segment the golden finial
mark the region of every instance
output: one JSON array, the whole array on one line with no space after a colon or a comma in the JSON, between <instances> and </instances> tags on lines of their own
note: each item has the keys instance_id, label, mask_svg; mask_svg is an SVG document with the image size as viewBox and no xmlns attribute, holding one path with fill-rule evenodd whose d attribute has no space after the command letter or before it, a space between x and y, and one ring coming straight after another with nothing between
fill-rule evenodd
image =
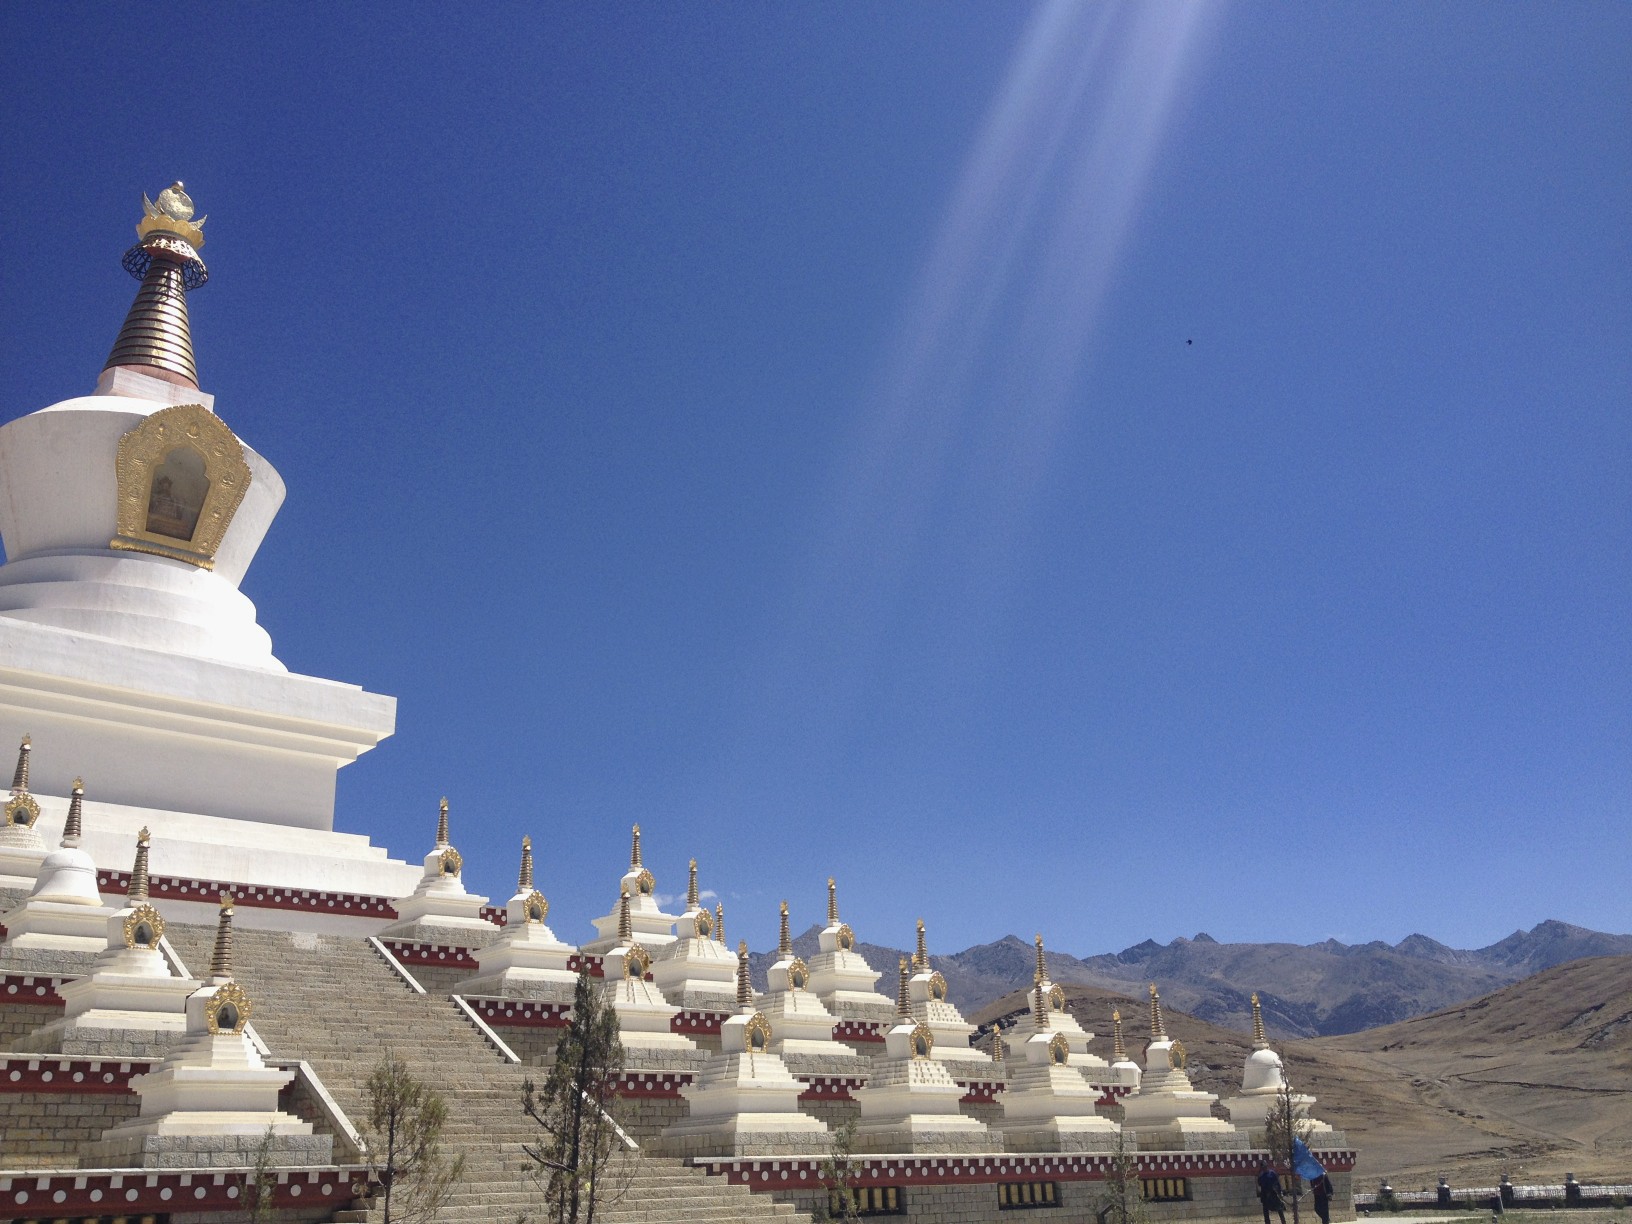
<instances>
[{"instance_id":1,"label":"golden finial","mask_svg":"<svg viewBox=\"0 0 1632 1224\"><path fill-rule=\"evenodd\" d=\"M779 938L778 949L779 957L785 959L791 957L792 953L788 905L787 901L783 900L780 904L779 915Z\"/></svg>"},{"instance_id":2,"label":"golden finial","mask_svg":"<svg viewBox=\"0 0 1632 1224\"><path fill-rule=\"evenodd\" d=\"M449 801L445 796L440 799L437 831L435 846L443 847L450 845L449 834Z\"/></svg>"},{"instance_id":3,"label":"golden finial","mask_svg":"<svg viewBox=\"0 0 1632 1224\"><path fill-rule=\"evenodd\" d=\"M913 959L913 968L918 971L926 971L929 967L925 926L924 922L920 917L916 924L916 949Z\"/></svg>"},{"instance_id":4,"label":"golden finial","mask_svg":"<svg viewBox=\"0 0 1632 1224\"><path fill-rule=\"evenodd\" d=\"M1037 932L1035 939L1036 964L1034 974L1034 981L1039 983L1047 979L1043 936Z\"/></svg>"},{"instance_id":5,"label":"golden finial","mask_svg":"<svg viewBox=\"0 0 1632 1224\"><path fill-rule=\"evenodd\" d=\"M1253 1021L1253 1049L1268 1049L1268 1044L1263 1019L1259 995L1254 991L1251 995L1251 1002Z\"/></svg>"},{"instance_id":6,"label":"golden finial","mask_svg":"<svg viewBox=\"0 0 1632 1224\"><path fill-rule=\"evenodd\" d=\"M723 903L717 902L715 909L715 927L714 938L724 945L725 939L723 908Z\"/></svg>"},{"instance_id":7,"label":"golden finial","mask_svg":"<svg viewBox=\"0 0 1632 1224\"><path fill-rule=\"evenodd\" d=\"M897 1016L901 1018L910 1018L911 1014L909 986L909 965L907 957L903 956L899 958L899 975L896 1005Z\"/></svg>"},{"instance_id":8,"label":"golden finial","mask_svg":"<svg viewBox=\"0 0 1632 1224\"><path fill-rule=\"evenodd\" d=\"M828 898L827 918L829 927L839 924L839 913L836 895L836 882L834 877L829 877L827 882Z\"/></svg>"},{"instance_id":9,"label":"golden finial","mask_svg":"<svg viewBox=\"0 0 1632 1224\"><path fill-rule=\"evenodd\" d=\"M72 785L70 803L60 844L64 847L78 847L82 834L82 810L84 789L82 778L75 777Z\"/></svg>"},{"instance_id":10,"label":"golden finial","mask_svg":"<svg viewBox=\"0 0 1632 1224\"><path fill-rule=\"evenodd\" d=\"M632 941L632 924L630 912L629 894L626 889L620 889L617 930L619 939L626 943Z\"/></svg>"},{"instance_id":11,"label":"golden finial","mask_svg":"<svg viewBox=\"0 0 1632 1224\"><path fill-rule=\"evenodd\" d=\"M689 862L689 874L687 896L687 909L699 909L699 896L697 869L697 860L693 857Z\"/></svg>"},{"instance_id":12,"label":"golden finial","mask_svg":"<svg viewBox=\"0 0 1632 1224\"><path fill-rule=\"evenodd\" d=\"M1122 1018L1119 1010L1113 1010L1113 1061L1118 1062L1123 1062L1127 1060L1127 1055L1124 1042L1122 1026Z\"/></svg>"},{"instance_id":13,"label":"golden finial","mask_svg":"<svg viewBox=\"0 0 1632 1224\"><path fill-rule=\"evenodd\" d=\"M749 955L746 941L739 941L737 952L738 961L736 986L737 990L736 999L739 1012L747 1013L752 1010L753 998L749 972Z\"/></svg>"},{"instance_id":14,"label":"golden finial","mask_svg":"<svg viewBox=\"0 0 1632 1224\"><path fill-rule=\"evenodd\" d=\"M524 835L522 842L521 857L517 889L517 893L530 893L533 889L533 866L532 845L530 835Z\"/></svg>"},{"instance_id":15,"label":"golden finial","mask_svg":"<svg viewBox=\"0 0 1632 1224\"><path fill-rule=\"evenodd\" d=\"M1150 1007L1150 1024L1153 1041L1164 1040L1168 1037L1164 1028L1159 994L1155 983L1150 983L1149 987Z\"/></svg>"},{"instance_id":16,"label":"golden finial","mask_svg":"<svg viewBox=\"0 0 1632 1224\"><path fill-rule=\"evenodd\" d=\"M192 202L178 181L160 193L157 203L143 196L144 216L137 226L138 244L125 252L122 262L127 271L142 283L104 368L132 366L166 381L197 389L198 383L185 294L207 282L208 272L197 251L204 243L202 228L205 218L195 218Z\"/></svg>"},{"instance_id":17,"label":"golden finial","mask_svg":"<svg viewBox=\"0 0 1632 1224\"><path fill-rule=\"evenodd\" d=\"M1004 1062L1005 1052L1001 1025L994 1020L992 1029L991 1056L994 1061L1000 1064Z\"/></svg>"},{"instance_id":18,"label":"golden finial","mask_svg":"<svg viewBox=\"0 0 1632 1224\"><path fill-rule=\"evenodd\" d=\"M13 797L28 794L29 766L31 750L31 735L24 734L20 744L18 758L11 790Z\"/></svg>"},{"instance_id":19,"label":"golden finial","mask_svg":"<svg viewBox=\"0 0 1632 1224\"><path fill-rule=\"evenodd\" d=\"M643 868L640 842L641 830L638 823L633 826L631 856L630 865L632 869Z\"/></svg>"},{"instance_id":20,"label":"golden finial","mask_svg":"<svg viewBox=\"0 0 1632 1224\"><path fill-rule=\"evenodd\" d=\"M212 958L211 971L212 978L232 978L232 952L233 944L232 923L234 904L234 899L230 893L224 892L220 895L220 906L217 931Z\"/></svg>"},{"instance_id":21,"label":"golden finial","mask_svg":"<svg viewBox=\"0 0 1632 1224\"><path fill-rule=\"evenodd\" d=\"M149 849L150 837L149 830L144 826L138 834L134 863L127 892L127 902L134 904L147 901L149 897Z\"/></svg>"}]
</instances>

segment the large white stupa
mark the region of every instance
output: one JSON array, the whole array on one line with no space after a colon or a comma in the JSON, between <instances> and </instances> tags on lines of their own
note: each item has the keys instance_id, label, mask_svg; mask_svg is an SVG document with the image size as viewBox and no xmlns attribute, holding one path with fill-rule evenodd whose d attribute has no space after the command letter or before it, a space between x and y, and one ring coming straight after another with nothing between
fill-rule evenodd
<instances>
[{"instance_id":1,"label":"large white stupa","mask_svg":"<svg viewBox=\"0 0 1632 1224\"><path fill-rule=\"evenodd\" d=\"M396 701L349 684L291 672L273 655L272 642L239 586L286 494L273 464L233 434L198 383L185 295L205 282L203 220L178 182L149 202L123 266L142 283L95 388L0 426L0 527L7 562L0 569L0 743L34 738L32 791L40 806L39 830L47 845L61 832L73 776L90 778L97 801L85 803L85 850L99 863L129 863L139 828L162 830L168 868L181 878L280 889L396 897L412 892L420 873L357 836L333 832L336 771L393 733ZM203 921L214 907L201 895L188 918ZM256 907L246 903L241 920L256 924ZM277 925L300 922L286 909Z\"/></svg>"}]
</instances>

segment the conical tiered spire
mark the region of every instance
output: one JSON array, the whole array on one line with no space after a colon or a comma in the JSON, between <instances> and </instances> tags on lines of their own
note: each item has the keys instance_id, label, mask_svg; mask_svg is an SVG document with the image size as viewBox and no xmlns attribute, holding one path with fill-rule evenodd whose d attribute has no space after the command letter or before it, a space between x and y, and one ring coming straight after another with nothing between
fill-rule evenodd
<instances>
[{"instance_id":1,"label":"conical tiered spire","mask_svg":"<svg viewBox=\"0 0 1632 1224\"><path fill-rule=\"evenodd\" d=\"M828 925L833 926L839 924L839 912L836 894L836 880L830 876L827 882L828 895L827 912Z\"/></svg>"},{"instance_id":2,"label":"conical tiered spire","mask_svg":"<svg viewBox=\"0 0 1632 1224\"><path fill-rule=\"evenodd\" d=\"M1005 1048L1001 1025L994 1021L991 1036L992 1037L990 1055L996 1063L1003 1064L1005 1057Z\"/></svg>"},{"instance_id":3,"label":"conical tiered spire","mask_svg":"<svg viewBox=\"0 0 1632 1224\"><path fill-rule=\"evenodd\" d=\"M1124 1042L1122 1026L1122 1019L1119 1010L1113 1010L1113 1061L1118 1062L1127 1062L1127 1055Z\"/></svg>"},{"instance_id":4,"label":"conical tiered spire","mask_svg":"<svg viewBox=\"0 0 1632 1224\"><path fill-rule=\"evenodd\" d=\"M232 975L232 955L233 943L232 924L234 899L228 892L220 895L220 908L211 966L211 976L215 979L230 979Z\"/></svg>"},{"instance_id":5,"label":"conical tiered spire","mask_svg":"<svg viewBox=\"0 0 1632 1224\"><path fill-rule=\"evenodd\" d=\"M1254 991L1251 996L1251 1002L1253 1021L1253 1046L1254 1050L1268 1049L1268 1044L1264 1026L1260 1001L1258 994Z\"/></svg>"},{"instance_id":6,"label":"conical tiered spire","mask_svg":"<svg viewBox=\"0 0 1632 1224\"><path fill-rule=\"evenodd\" d=\"M79 846L82 835L82 810L84 790L82 779L75 778L72 785L70 802L60 846L74 849Z\"/></svg>"},{"instance_id":7,"label":"conical tiered spire","mask_svg":"<svg viewBox=\"0 0 1632 1224\"><path fill-rule=\"evenodd\" d=\"M1153 1041L1165 1040L1167 1036L1164 1028L1159 994L1153 982L1149 985L1150 1007L1150 1024Z\"/></svg>"},{"instance_id":8,"label":"conical tiered spire","mask_svg":"<svg viewBox=\"0 0 1632 1224\"><path fill-rule=\"evenodd\" d=\"M643 868L641 849L641 832L639 824L634 824L632 832L632 844L630 865L631 869L638 869Z\"/></svg>"},{"instance_id":9,"label":"conical tiered spire","mask_svg":"<svg viewBox=\"0 0 1632 1224\"><path fill-rule=\"evenodd\" d=\"M1039 983L1047 979L1046 965L1043 938L1039 932L1035 937L1036 964L1034 974L1034 981Z\"/></svg>"},{"instance_id":10,"label":"conical tiered spire","mask_svg":"<svg viewBox=\"0 0 1632 1224\"><path fill-rule=\"evenodd\" d=\"M925 926L924 922L920 917L916 924L916 949L912 962L913 968L917 971L927 971L929 967Z\"/></svg>"},{"instance_id":11,"label":"conical tiered spire","mask_svg":"<svg viewBox=\"0 0 1632 1224\"><path fill-rule=\"evenodd\" d=\"M779 918L779 934L778 953L780 958L786 959L792 956L788 903L785 899L780 903Z\"/></svg>"},{"instance_id":12,"label":"conical tiered spire","mask_svg":"<svg viewBox=\"0 0 1632 1224\"><path fill-rule=\"evenodd\" d=\"M725 940L724 918L723 903L717 902L715 909L715 920L714 939L723 944Z\"/></svg>"},{"instance_id":13,"label":"conical tiered spire","mask_svg":"<svg viewBox=\"0 0 1632 1224\"><path fill-rule=\"evenodd\" d=\"M31 751L31 736L25 734L20 744L18 758L11 789L12 796L16 797L28 794L29 767Z\"/></svg>"},{"instance_id":14,"label":"conical tiered spire","mask_svg":"<svg viewBox=\"0 0 1632 1224\"><path fill-rule=\"evenodd\" d=\"M104 368L133 367L151 376L196 389L198 383L185 294L206 282L208 274L196 248L203 246L202 217L194 220L193 204L178 181L160 194L156 204L144 198L145 217L136 227L140 242L125 253L122 266L142 283Z\"/></svg>"},{"instance_id":15,"label":"conical tiered spire","mask_svg":"<svg viewBox=\"0 0 1632 1224\"><path fill-rule=\"evenodd\" d=\"M898 973L899 977L896 1001L896 1013L899 1018L910 1019L911 1015L909 981L909 962L905 956L899 958Z\"/></svg>"},{"instance_id":16,"label":"conical tiered spire","mask_svg":"<svg viewBox=\"0 0 1632 1224\"><path fill-rule=\"evenodd\" d=\"M1035 1031L1040 1033L1047 1030L1048 1011L1042 988L1042 981L1040 977L1034 985L1032 1005L1033 1024Z\"/></svg>"},{"instance_id":17,"label":"conical tiered spire","mask_svg":"<svg viewBox=\"0 0 1632 1224\"><path fill-rule=\"evenodd\" d=\"M700 899L697 870L697 860L693 858L689 860L688 873L687 906L688 910L699 909Z\"/></svg>"},{"instance_id":18,"label":"conical tiered spire","mask_svg":"<svg viewBox=\"0 0 1632 1224\"><path fill-rule=\"evenodd\" d=\"M149 850L150 834L145 825L138 834L134 863L127 891L127 904L134 905L147 901L149 897Z\"/></svg>"},{"instance_id":19,"label":"conical tiered spire","mask_svg":"<svg viewBox=\"0 0 1632 1224\"><path fill-rule=\"evenodd\" d=\"M736 1003L738 1011L742 1013L751 1012L753 1007L753 993L750 980L748 947L745 941L739 941L737 952Z\"/></svg>"},{"instance_id":20,"label":"conical tiered spire","mask_svg":"<svg viewBox=\"0 0 1632 1224\"><path fill-rule=\"evenodd\" d=\"M530 835L523 837L517 889L518 893L530 892L533 888L533 861Z\"/></svg>"},{"instance_id":21,"label":"conical tiered spire","mask_svg":"<svg viewBox=\"0 0 1632 1224\"><path fill-rule=\"evenodd\" d=\"M625 944L633 943L633 933L630 909L629 895L626 890L620 890L617 931L619 940Z\"/></svg>"},{"instance_id":22,"label":"conical tiered spire","mask_svg":"<svg viewBox=\"0 0 1632 1224\"><path fill-rule=\"evenodd\" d=\"M449 801L445 796L440 799L438 823L435 846L439 849L450 845L449 822Z\"/></svg>"}]
</instances>

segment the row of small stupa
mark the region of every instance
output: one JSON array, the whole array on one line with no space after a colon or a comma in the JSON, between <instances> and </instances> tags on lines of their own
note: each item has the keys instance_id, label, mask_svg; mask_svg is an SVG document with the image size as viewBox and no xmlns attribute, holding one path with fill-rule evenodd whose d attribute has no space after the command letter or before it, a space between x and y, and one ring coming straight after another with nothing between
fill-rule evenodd
<instances>
[{"instance_id":1,"label":"row of small stupa","mask_svg":"<svg viewBox=\"0 0 1632 1224\"><path fill-rule=\"evenodd\" d=\"M444 800L422 880L379 936L470 948L478 969L452 991L462 997L570 1003L584 958L599 957L605 997L616 1011L630 1068L688 1070L688 1115L663 1134L664 1150L694 1156L796 1154L828 1150L827 1126L799 1105L813 1079L844 1082L861 1110L856 1141L860 1151L1092 1151L1114 1147L1119 1124L1103 1114L1114 1099L1142 1147L1244 1148L1282 1085L1281 1061L1268 1046L1254 995L1254 1045L1239 1094L1224 1103L1232 1121L1214 1116L1215 1095L1195 1090L1164 1027L1159 996L1151 986L1151 1040L1143 1069L1126 1056L1117 1013L1112 1062L1098 1057L1048 974L1040 935L1029 1017L980 1048L929 959L921 920L914 957L900 959L894 999L875 991L881 975L857 952L854 932L840 919L835 884L829 879L827 922L810 963L794 954L784 901L778 949L763 993L751 990L745 942L732 953L724 941L724 909L702 906L693 859L684 913L665 915L655 899L655 880L642 863L638 825L614 911L595 922L598 937L579 948L559 940L547 925L548 902L534 886L531 840L523 838L518 882L501 927L482 915L488 899L465 891ZM60 847L40 856L30 895L4 915L3 959L37 968L41 957L62 956L64 1015L19 1043L32 1051L74 1054L120 1042L128 1057L164 1055L160 1067L131 1081L142 1102L138 1118L107 1133L95 1157L146 1163L212 1134L259 1140L271 1125L284 1161L327 1160L329 1141L277 1109L277 1092L294 1073L266 1066L245 1028L251 1002L231 976L231 902L223 896L214 963L207 982L184 977L162 941L164 922L148 896L149 836L143 829L123 907L103 905L93 861L81 847L83 786L76 780ZM0 834L0 870L33 852L38 805L27 789L28 742L25 738ZM989 1126L959 1109L971 1083L997 1083L1001 1120ZM681 1031L681 1012L709 1016L717 1026L718 1050Z\"/></svg>"}]
</instances>

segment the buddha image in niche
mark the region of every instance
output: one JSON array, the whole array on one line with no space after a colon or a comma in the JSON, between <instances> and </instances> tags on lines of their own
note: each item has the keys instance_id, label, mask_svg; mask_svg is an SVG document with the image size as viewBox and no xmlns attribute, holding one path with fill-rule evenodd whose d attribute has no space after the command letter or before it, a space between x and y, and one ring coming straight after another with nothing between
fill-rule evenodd
<instances>
[{"instance_id":1,"label":"buddha image in niche","mask_svg":"<svg viewBox=\"0 0 1632 1224\"><path fill-rule=\"evenodd\" d=\"M185 541L192 539L209 487L203 457L190 447L179 447L169 452L153 473L146 523L146 531Z\"/></svg>"}]
</instances>

